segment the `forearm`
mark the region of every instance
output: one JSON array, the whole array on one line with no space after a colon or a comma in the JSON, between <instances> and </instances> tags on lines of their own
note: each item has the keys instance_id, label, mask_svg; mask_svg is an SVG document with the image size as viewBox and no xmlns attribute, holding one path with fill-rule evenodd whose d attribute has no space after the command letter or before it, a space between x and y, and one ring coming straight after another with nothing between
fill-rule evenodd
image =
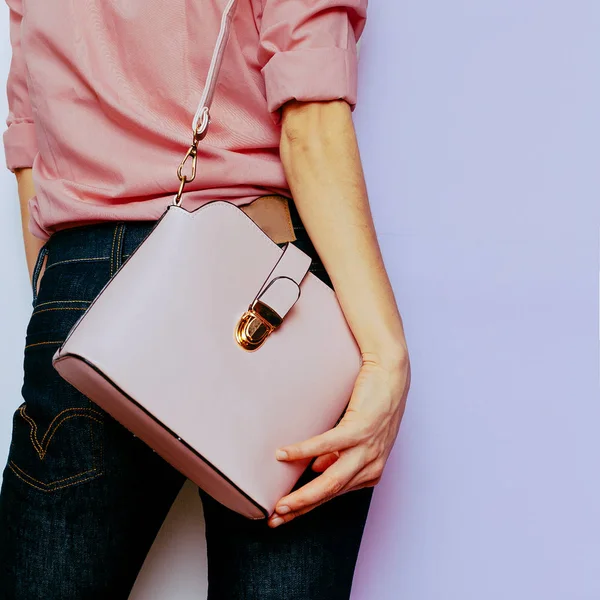
<instances>
[{"instance_id":1,"label":"forearm","mask_svg":"<svg viewBox=\"0 0 600 600\"><path fill-rule=\"evenodd\" d=\"M385 269L372 218L350 108L345 101L328 102L288 103L283 107L282 120L281 157L287 179L300 216L322 261L330 276L343 311L365 359L370 358L393 365L406 359L407 351L402 321L388 276Z\"/></svg>"},{"instance_id":2,"label":"forearm","mask_svg":"<svg viewBox=\"0 0 600 600\"><path fill-rule=\"evenodd\" d=\"M17 179L19 200L20 200L22 229L24 242L26 259L30 280L31 280L33 270L36 258L44 241L31 234L28 229L29 215L28 201L35 195L35 192L31 168L15 169L15 174Z\"/></svg>"}]
</instances>

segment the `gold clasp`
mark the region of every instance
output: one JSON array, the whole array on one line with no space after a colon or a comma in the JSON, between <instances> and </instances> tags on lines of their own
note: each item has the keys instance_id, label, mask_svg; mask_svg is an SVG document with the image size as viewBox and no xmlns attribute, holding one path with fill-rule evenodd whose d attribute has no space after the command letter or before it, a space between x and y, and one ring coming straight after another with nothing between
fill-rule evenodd
<instances>
[{"instance_id":1,"label":"gold clasp","mask_svg":"<svg viewBox=\"0 0 600 600\"><path fill-rule=\"evenodd\" d=\"M248 310L244 312L237 324L235 331L235 338L238 344L244 349L248 351L253 351L259 348L270 334L282 323L282 318L271 308L259 300L255 300Z\"/></svg>"},{"instance_id":2,"label":"gold clasp","mask_svg":"<svg viewBox=\"0 0 600 600\"><path fill-rule=\"evenodd\" d=\"M180 181L179 189L173 201L173 205L180 206L183 192L185 184L194 180L196 176L197 164L198 144L206 136L209 121L208 110L202 113L202 120L194 131L192 143L186 153L177 170L177 175ZM191 157L191 173L189 177L182 173L186 163Z\"/></svg>"},{"instance_id":3,"label":"gold clasp","mask_svg":"<svg viewBox=\"0 0 600 600\"><path fill-rule=\"evenodd\" d=\"M193 181L196 175L197 157L197 142L194 142L189 148L186 154L180 164L177 170L177 175L180 180ZM187 179L187 176L182 174L182 171L187 161L191 156L191 177Z\"/></svg>"},{"instance_id":4,"label":"gold clasp","mask_svg":"<svg viewBox=\"0 0 600 600\"><path fill-rule=\"evenodd\" d=\"M185 184L190 181L194 180L196 175L197 161L197 147L198 141L195 135L194 136L193 142L180 164L177 170L177 174L180 181L179 189L174 199L173 204L177 206L181 205L181 199ZM183 173L183 169L190 156L191 158L191 174L189 178Z\"/></svg>"}]
</instances>

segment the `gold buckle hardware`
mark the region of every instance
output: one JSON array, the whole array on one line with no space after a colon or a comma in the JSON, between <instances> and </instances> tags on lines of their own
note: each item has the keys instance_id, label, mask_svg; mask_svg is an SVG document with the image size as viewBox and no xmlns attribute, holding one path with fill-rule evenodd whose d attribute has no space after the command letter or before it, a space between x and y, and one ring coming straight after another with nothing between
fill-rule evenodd
<instances>
[{"instance_id":1,"label":"gold buckle hardware","mask_svg":"<svg viewBox=\"0 0 600 600\"><path fill-rule=\"evenodd\" d=\"M244 312L237 324L235 331L235 338L238 344L244 349L248 351L253 351L259 348L270 334L282 323L282 318L270 307L259 300L255 300L248 310Z\"/></svg>"},{"instance_id":2,"label":"gold buckle hardware","mask_svg":"<svg viewBox=\"0 0 600 600\"><path fill-rule=\"evenodd\" d=\"M188 149L177 170L177 175L180 181L180 185L177 193L173 201L173 205L180 206L183 192L185 184L194 180L196 175L197 165L197 160L198 144L206 135L210 120L207 109L203 114L201 122L193 133L193 138L192 143ZM183 169L186 163L191 157L191 173L189 177L183 174Z\"/></svg>"}]
</instances>

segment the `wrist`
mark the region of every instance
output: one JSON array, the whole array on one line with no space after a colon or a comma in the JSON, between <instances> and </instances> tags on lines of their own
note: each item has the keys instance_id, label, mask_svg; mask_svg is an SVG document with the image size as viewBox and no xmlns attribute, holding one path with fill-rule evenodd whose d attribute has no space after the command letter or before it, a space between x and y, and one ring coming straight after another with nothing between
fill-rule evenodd
<instances>
[{"instance_id":1,"label":"wrist","mask_svg":"<svg viewBox=\"0 0 600 600\"><path fill-rule=\"evenodd\" d=\"M371 364L385 368L387 370L395 370L405 368L409 360L408 348L404 338L391 343L382 344L361 349L361 353L363 364Z\"/></svg>"}]
</instances>

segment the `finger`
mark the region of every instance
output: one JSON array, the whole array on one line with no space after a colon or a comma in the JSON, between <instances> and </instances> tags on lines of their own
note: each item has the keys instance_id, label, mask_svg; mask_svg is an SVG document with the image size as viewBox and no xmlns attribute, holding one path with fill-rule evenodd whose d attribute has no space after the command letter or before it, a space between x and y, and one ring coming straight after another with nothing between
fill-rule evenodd
<instances>
[{"instance_id":1,"label":"finger","mask_svg":"<svg viewBox=\"0 0 600 600\"><path fill-rule=\"evenodd\" d=\"M321 500L312 504L295 511L291 511L284 514L283 515L275 512L269 517L268 525L273 528L290 521L301 515L305 514L317 507L334 498L322 498ZM372 481L370 482L366 482L349 490L347 486L333 497L337 497L348 492L363 488L364 487L370 487L375 485L377 481Z\"/></svg>"},{"instance_id":2,"label":"finger","mask_svg":"<svg viewBox=\"0 0 600 600\"><path fill-rule=\"evenodd\" d=\"M343 492L343 493L355 491L368 487L374 487L379 483L381 478L376 478L378 479L372 479L364 482L360 484L355 485L352 487L347 486Z\"/></svg>"},{"instance_id":3,"label":"finger","mask_svg":"<svg viewBox=\"0 0 600 600\"><path fill-rule=\"evenodd\" d=\"M334 452L319 456L313 463L311 467L313 471L318 472L322 472L331 466L335 462L339 459L339 452Z\"/></svg>"},{"instance_id":4,"label":"finger","mask_svg":"<svg viewBox=\"0 0 600 600\"><path fill-rule=\"evenodd\" d=\"M283 515L281 515L275 512L269 518L268 523L269 527L276 527L280 525L288 522L301 515L305 514L324 503L328 501L328 499L323 499L321 501L305 507L297 511L292 511Z\"/></svg>"},{"instance_id":5,"label":"finger","mask_svg":"<svg viewBox=\"0 0 600 600\"><path fill-rule=\"evenodd\" d=\"M351 425L343 426L339 425L323 433L298 443L278 448L276 452L276 458L279 460L296 460L304 458L309 458L345 449L357 444L359 440L359 433L356 427Z\"/></svg>"},{"instance_id":6,"label":"finger","mask_svg":"<svg viewBox=\"0 0 600 600\"><path fill-rule=\"evenodd\" d=\"M348 491L377 484L382 477L384 461L380 457L373 460L364 466L362 470L355 475L347 484L344 488Z\"/></svg>"},{"instance_id":7,"label":"finger","mask_svg":"<svg viewBox=\"0 0 600 600\"><path fill-rule=\"evenodd\" d=\"M348 484L334 496L331 498L324 498L314 503L304 507L298 510L292 511L282 514L275 512L269 517L268 525L273 528L290 521L297 517L306 513L332 499L346 493L369 487L373 487L378 484L381 478L380 476L375 479L366 480L351 487ZM357 477L352 480L356 481Z\"/></svg>"},{"instance_id":8,"label":"finger","mask_svg":"<svg viewBox=\"0 0 600 600\"><path fill-rule=\"evenodd\" d=\"M293 511L297 511L303 508L334 496L341 491L363 466L361 454L349 451L340 456L338 460L320 475L303 486L278 501L275 509L277 513L282 514Z\"/></svg>"}]
</instances>

